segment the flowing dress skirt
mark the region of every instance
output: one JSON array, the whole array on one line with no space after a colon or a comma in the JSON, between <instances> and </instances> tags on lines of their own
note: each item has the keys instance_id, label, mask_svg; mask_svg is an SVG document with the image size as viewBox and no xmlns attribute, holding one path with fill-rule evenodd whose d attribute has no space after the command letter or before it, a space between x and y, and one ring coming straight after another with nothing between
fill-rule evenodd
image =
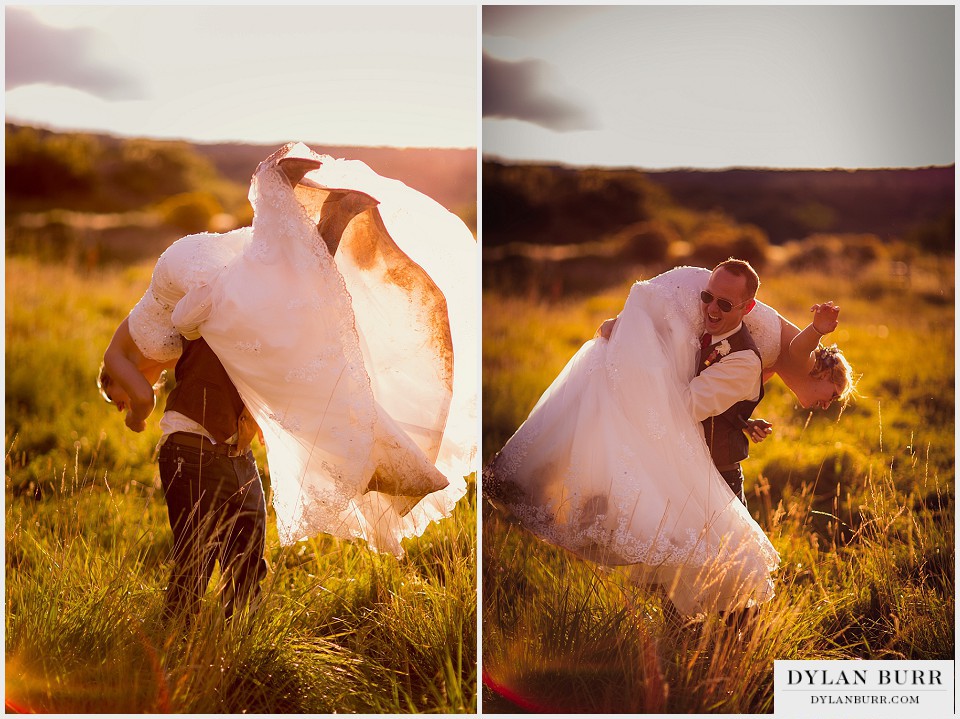
<instances>
[{"instance_id":1,"label":"flowing dress skirt","mask_svg":"<svg viewBox=\"0 0 960 719\"><path fill-rule=\"evenodd\" d=\"M280 539L285 545L321 532L344 538L360 538L376 549L402 555L401 538L420 535L432 521L447 516L466 491L465 475L475 470L476 364L476 241L464 224L441 206L400 182L380 177L362 163L317 156L302 144L290 145L261 163L251 185L254 226L219 235L206 233L178 239L158 260L150 288L131 314L131 333L147 357L178 351L179 336L203 336L220 359L264 435ZM295 190L278 169L278 162L293 155L319 164ZM332 254L322 230L336 223L343 201L357 200Z\"/></svg>"},{"instance_id":2,"label":"flowing dress skirt","mask_svg":"<svg viewBox=\"0 0 960 719\"><path fill-rule=\"evenodd\" d=\"M689 392L698 346L688 320L678 309L674 291L658 282L635 283L609 340L592 339L577 352L540 399L524 423L484 471L484 491L541 538L599 564L623 567L637 583L661 583L678 609L687 615L749 606L773 597L772 573L779 557L762 531L717 472L703 438L702 427L693 416Z\"/></svg>"}]
</instances>

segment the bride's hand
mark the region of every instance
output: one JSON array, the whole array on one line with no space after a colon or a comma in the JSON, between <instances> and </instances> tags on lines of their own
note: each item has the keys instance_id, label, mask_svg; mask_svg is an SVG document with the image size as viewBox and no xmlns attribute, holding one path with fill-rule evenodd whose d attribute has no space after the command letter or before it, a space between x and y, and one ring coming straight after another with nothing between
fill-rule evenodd
<instances>
[{"instance_id":1,"label":"bride's hand","mask_svg":"<svg viewBox=\"0 0 960 719\"><path fill-rule=\"evenodd\" d=\"M840 310L839 306L834 305L832 300L826 303L813 305L810 310L815 314L812 323L815 330L821 335L825 335L834 331L837 327L839 323L839 314Z\"/></svg>"}]
</instances>

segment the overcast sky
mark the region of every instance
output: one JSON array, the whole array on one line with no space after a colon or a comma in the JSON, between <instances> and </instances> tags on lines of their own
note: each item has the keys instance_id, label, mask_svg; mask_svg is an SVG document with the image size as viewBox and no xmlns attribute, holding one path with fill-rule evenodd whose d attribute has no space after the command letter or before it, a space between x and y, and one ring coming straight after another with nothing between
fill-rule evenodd
<instances>
[{"instance_id":1,"label":"overcast sky","mask_svg":"<svg viewBox=\"0 0 960 719\"><path fill-rule=\"evenodd\" d=\"M340 145L474 148L478 142L478 77L477 8L472 6L397 7L257 6L30 6L6 7L6 120L128 135L208 141L234 140L273 143L297 140Z\"/></svg>"},{"instance_id":2,"label":"overcast sky","mask_svg":"<svg viewBox=\"0 0 960 719\"><path fill-rule=\"evenodd\" d=\"M615 6L599 7L487 6L483 8L483 154L507 159L549 161L577 165L668 167L910 167L953 164L955 147L954 6Z\"/></svg>"}]
</instances>

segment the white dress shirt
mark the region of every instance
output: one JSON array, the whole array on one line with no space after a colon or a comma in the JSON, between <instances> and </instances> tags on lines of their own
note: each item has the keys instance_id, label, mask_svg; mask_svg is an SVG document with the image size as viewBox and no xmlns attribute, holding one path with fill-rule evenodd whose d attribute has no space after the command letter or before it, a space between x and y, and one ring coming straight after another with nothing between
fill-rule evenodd
<instances>
[{"instance_id":1,"label":"white dress shirt","mask_svg":"<svg viewBox=\"0 0 960 719\"><path fill-rule=\"evenodd\" d=\"M750 350L733 351L720 358L691 380L690 387L690 395L694 416L699 421L721 414L737 402L745 400L755 400L759 397L761 386L761 361L757 354ZM742 328L742 323L733 330L711 340L713 345L733 335Z\"/></svg>"}]
</instances>

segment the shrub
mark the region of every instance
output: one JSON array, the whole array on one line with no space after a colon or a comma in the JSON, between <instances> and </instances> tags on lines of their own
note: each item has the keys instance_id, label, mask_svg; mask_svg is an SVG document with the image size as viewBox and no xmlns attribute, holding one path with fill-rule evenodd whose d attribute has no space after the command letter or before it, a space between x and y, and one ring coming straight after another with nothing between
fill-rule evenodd
<instances>
[{"instance_id":1,"label":"shrub","mask_svg":"<svg viewBox=\"0 0 960 719\"><path fill-rule=\"evenodd\" d=\"M865 266L875 261L889 257L889 252L880 238L873 234L861 234L857 235L842 235L841 258L860 266Z\"/></svg>"},{"instance_id":2,"label":"shrub","mask_svg":"<svg viewBox=\"0 0 960 719\"><path fill-rule=\"evenodd\" d=\"M643 263L659 263L666 259L670 245L679 239L679 235L669 224L657 221L633 223L617 235L624 242L621 256L625 259Z\"/></svg>"},{"instance_id":3,"label":"shrub","mask_svg":"<svg viewBox=\"0 0 960 719\"><path fill-rule=\"evenodd\" d=\"M692 231L689 240L694 247L689 259L693 264L712 267L731 256L748 261L759 271L766 265L769 243L766 233L755 225L741 225L719 213L713 213L706 216Z\"/></svg>"},{"instance_id":4,"label":"shrub","mask_svg":"<svg viewBox=\"0 0 960 719\"><path fill-rule=\"evenodd\" d=\"M160 203L156 208L163 222L186 233L193 233L207 231L210 227L211 219L224 211L219 202L211 193L203 192L190 192L175 195Z\"/></svg>"},{"instance_id":5,"label":"shrub","mask_svg":"<svg viewBox=\"0 0 960 719\"><path fill-rule=\"evenodd\" d=\"M910 233L910 240L918 247L924 251L942 255L953 255L955 251L955 213L952 209L943 214L938 218L918 226Z\"/></svg>"},{"instance_id":6,"label":"shrub","mask_svg":"<svg viewBox=\"0 0 960 719\"><path fill-rule=\"evenodd\" d=\"M814 234L792 247L792 255L788 262L788 268L792 270L809 270L826 271L844 274L861 273L877 261L889 259L892 255L880 238L872 234Z\"/></svg>"}]
</instances>

